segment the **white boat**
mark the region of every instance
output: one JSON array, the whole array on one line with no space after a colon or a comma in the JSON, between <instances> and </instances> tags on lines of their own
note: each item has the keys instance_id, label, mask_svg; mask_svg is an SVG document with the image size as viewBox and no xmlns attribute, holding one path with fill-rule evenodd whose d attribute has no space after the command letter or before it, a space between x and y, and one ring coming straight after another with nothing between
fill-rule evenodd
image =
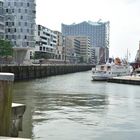
<instances>
[{"instance_id":1,"label":"white boat","mask_svg":"<svg viewBox=\"0 0 140 140\"><path fill-rule=\"evenodd\" d=\"M122 63L119 58L116 58L115 61L110 62L102 65L98 65L94 68L92 68L92 79L94 80L101 81L106 80L113 77L123 76L130 75L132 72L132 66L130 66L130 65L126 63Z\"/></svg>"}]
</instances>

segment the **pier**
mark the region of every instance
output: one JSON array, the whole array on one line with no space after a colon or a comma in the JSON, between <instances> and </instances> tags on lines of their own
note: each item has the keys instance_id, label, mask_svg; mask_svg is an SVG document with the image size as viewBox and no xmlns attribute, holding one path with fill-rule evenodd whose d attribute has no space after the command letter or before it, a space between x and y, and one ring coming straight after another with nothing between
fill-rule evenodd
<instances>
[{"instance_id":1,"label":"pier","mask_svg":"<svg viewBox=\"0 0 140 140\"><path fill-rule=\"evenodd\" d=\"M108 82L116 83L129 84L136 85L140 85L140 76L136 75L131 75L133 76L127 76L115 77L108 79Z\"/></svg>"}]
</instances>

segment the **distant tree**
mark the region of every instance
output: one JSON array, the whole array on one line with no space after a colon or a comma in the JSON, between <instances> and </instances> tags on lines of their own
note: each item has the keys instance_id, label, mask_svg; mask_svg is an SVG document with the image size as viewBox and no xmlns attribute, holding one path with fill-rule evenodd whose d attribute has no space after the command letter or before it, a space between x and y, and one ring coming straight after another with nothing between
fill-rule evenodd
<instances>
[{"instance_id":1,"label":"distant tree","mask_svg":"<svg viewBox=\"0 0 140 140\"><path fill-rule=\"evenodd\" d=\"M0 39L0 57L1 59L5 59L7 62L8 57L13 55L13 48L11 42L6 40Z\"/></svg>"}]
</instances>

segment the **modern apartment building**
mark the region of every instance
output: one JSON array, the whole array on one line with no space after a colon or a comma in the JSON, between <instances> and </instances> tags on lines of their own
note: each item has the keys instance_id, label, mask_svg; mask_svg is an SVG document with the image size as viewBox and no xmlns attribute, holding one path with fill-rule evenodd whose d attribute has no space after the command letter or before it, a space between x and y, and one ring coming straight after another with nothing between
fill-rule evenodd
<instances>
[{"instance_id":1,"label":"modern apartment building","mask_svg":"<svg viewBox=\"0 0 140 140\"><path fill-rule=\"evenodd\" d=\"M3 39L4 37L5 30L4 29L4 23L5 25L4 20L4 11L3 4L3 0L0 0L0 39Z\"/></svg>"},{"instance_id":2,"label":"modern apartment building","mask_svg":"<svg viewBox=\"0 0 140 140\"><path fill-rule=\"evenodd\" d=\"M11 41L16 52L15 56L17 60L17 61L21 61L18 63L22 63L22 60L18 60L23 58L27 54L27 50L30 48L35 47L35 25L36 11L35 6L36 8L35 0L4 0L4 4L5 26L5 38Z\"/></svg>"},{"instance_id":3,"label":"modern apartment building","mask_svg":"<svg viewBox=\"0 0 140 140\"><path fill-rule=\"evenodd\" d=\"M72 42L70 38L66 37L65 38L65 42L64 53L65 59L64 57L65 62L71 63L70 62L70 61L72 54Z\"/></svg>"},{"instance_id":4,"label":"modern apartment building","mask_svg":"<svg viewBox=\"0 0 140 140\"><path fill-rule=\"evenodd\" d=\"M54 59L55 57L55 53L57 40L57 36L54 32L54 31L48 28L41 25L36 25L36 39L35 52L35 56L40 59L41 58L50 59Z\"/></svg>"},{"instance_id":5,"label":"modern apartment building","mask_svg":"<svg viewBox=\"0 0 140 140\"><path fill-rule=\"evenodd\" d=\"M84 22L77 24L68 25L62 24L62 34L66 36L86 36L90 38L91 44L92 47L103 48L104 50L104 60L101 61L105 61L107 60L109 56L109 51L108 53L109 49L108 50L109 46L109 22L103 22L97 21L99 22L95 22L87 21L89 22L84 21ZM96 55L100 58L101 57L100 54L98 54ZM100 61L99 58L98 61Z\"/></svg>"},{"instance_id":6,"label":"modern apartment building","mask_svg":"<svg viewBox=\"0 0 140 140\"><path fill-rule=\"evenodd\" d=\"M80 41L74 37L72 36L67 36L67 40L68 38L70 42L71 40L71 46L69 48L70 55L69 56L69 62L72 63L79 63L80 61ZM68 48L67 43L65 47L67 48L67 46Z\"/></svg>"},{"instance_id":7,"label":"modern apartment building","mask_svg":"<svg viewBox=\"0 0 140 140\"><path fill-rule=\"evenodd\" d=\"M53 32L57 35L56 44L56 50L55 57L56 59L65 60L65 50L64 52L65 48L65 36L63 36L61 32L57 31L55 31Z\"/></svg>"},{"instance_id":8,"label":"modern apartment building","mask_svg":"<svg viewBox=\"0 0 140 140\"><path fill-rule=\"evenodd\" d=\"M80 62L83 63L90 63L91 61L91 47L90 38L86 36L75 36L76 39L80 41Z\"/></svg>"}]
</instances>

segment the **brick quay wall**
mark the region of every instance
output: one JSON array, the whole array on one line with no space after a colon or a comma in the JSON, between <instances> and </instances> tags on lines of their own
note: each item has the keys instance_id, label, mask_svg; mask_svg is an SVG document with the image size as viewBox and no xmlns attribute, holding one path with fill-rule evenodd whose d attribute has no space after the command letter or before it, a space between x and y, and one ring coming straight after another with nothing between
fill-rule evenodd
<instances>
[{"instance_id":1,"label":"brick quay wall","mask_svg":"<svg viewBox=\"0 0 140 140\"><path fill-rule=\"evenodd\" d=\"M46 77L50 76L66 74L71 73L84 71L91 70L92 67L94 67L93 65L81 64L79 65L39 65L23 66L0 66L0 72L5 72L14 73L15 75L15 81L22 80L28 80L33 79Z\"/></svg>"}]
</instances>

